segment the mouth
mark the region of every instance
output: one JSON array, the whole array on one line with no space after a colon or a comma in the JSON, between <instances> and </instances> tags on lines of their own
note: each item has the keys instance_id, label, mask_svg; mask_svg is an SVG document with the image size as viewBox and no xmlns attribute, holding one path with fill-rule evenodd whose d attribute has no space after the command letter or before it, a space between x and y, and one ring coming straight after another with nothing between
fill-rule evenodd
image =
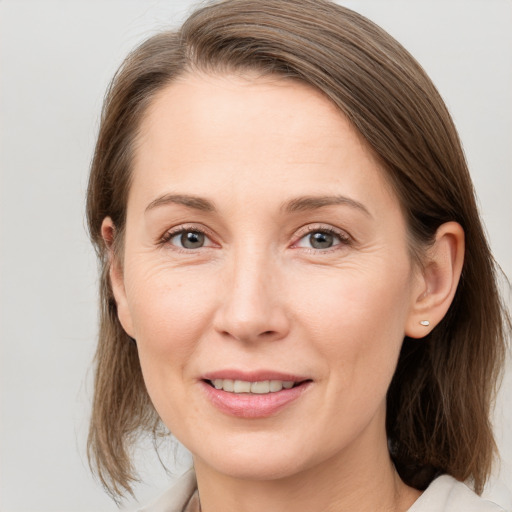
<instances>
[{"instance_id":1,"label":"mouth","mask_svg":"<svg viewBox=\"0 0 512 512\"><path fill-rule=\"evenodd\" d=\"M257 372L252 375L231 371L220 375L214 374L205 376L201 379L203 391L210 403L224 414L241 418L252 419L270 417L275 415L298 400L312 388L313 379L300 378L289 375L279 374L272 372Z\"/></svg>"},{"instance_id":2,"label":"mouth","mask_svg":"<svg viewBox=\"0 0 512 512\"><path fill-rule=\"evenodd\" d=\"M228 379L222 379L219 378L210 380L208 379L203 380L212 387L218 390L221 390L230 393L243 394L241 393L264 395L264 394L275 393L285 390L289 390L309 381L309 380L298 381L288 380L271 380L251 381Z\"/></svg>"}]
</instances>

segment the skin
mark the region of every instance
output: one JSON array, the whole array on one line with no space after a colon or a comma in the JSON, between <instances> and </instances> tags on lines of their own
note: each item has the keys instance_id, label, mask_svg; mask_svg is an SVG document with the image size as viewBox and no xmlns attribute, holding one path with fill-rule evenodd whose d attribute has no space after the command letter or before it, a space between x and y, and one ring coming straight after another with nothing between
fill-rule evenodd
<instances>
[{"instance_id":1,"label":"skin","mask_svg":"<svg viewBox=\"0 0 512 512\"><path fill-rule=\"evenodd\" d=\"M379 163L357 131L325 97L305 84L273 77L241 76L208 76L197 74L184 76L157 94L142 123L134 163L133 180L129 195L122 262L112 253L111 277L122 327L136 340L147 390L163 422L193 454L203 511L345 511L407 510L420 494L400 481L389 458L385 429L385 397L405 334L420 339L443 317L453 297L463 259L463 232L456 223L443 224L420 272L410 258L405 220L397 200ZM219 411L203 393L202 374L227 368L243 370L268 369L307 377L312 382L297 400L270 417L252 419L236 417ZM182 230L206 232L205 245L192 250L180 246ZM313 248L310 235L327 230L334 232L331 248ZM293 208L298 198L345 197L335 204L301 201L302 208ZM102 233L109 247L115 235L115 225L106 217ZM420 326L419 321L429 319L430 327Z\"/></svg>"}]
</instances>

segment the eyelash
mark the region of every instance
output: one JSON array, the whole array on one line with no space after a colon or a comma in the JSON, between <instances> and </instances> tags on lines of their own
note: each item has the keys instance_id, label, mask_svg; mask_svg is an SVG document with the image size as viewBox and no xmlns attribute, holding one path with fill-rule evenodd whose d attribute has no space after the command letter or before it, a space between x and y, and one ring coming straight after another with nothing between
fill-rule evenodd
<instances>
[{"instance_id":1,"label":"eyelash","mask_svg":"<svg viewBox=\"0 0 512 512\"><path fill-rule=\"evenodd\" d=\"M158 244L162 246L167 245L171 245L174 250L184 253L193 253L197 250L206 248L204 246L197 249L188 249L181 247L175 245L170 243L172 239L178 235L189 232L194 233L199 233L205 236L208 240L212 241L212 237L209 231L199 226L195 225L181 225L166 232L161 238L158 243ZM207 248L211 246L206 246Z\"/></svg>"},{"instance_id":2,"label":"eyelash","mask_svg":"<svg viewBox=\"0 0 512 512\"><path fill-rule=\"evenodd\" d=\"M328 253L339 250L342 247L352 245L352 238L346 233L330 226L320 225L310 225L300 230L300 232L292 246L295 249L301 249L311 253ZM185 253L192 253L197 250L207 248L212 246L205 246L195 249L186 249L170 243L173 238L181 234L189 232L202 234L211 241L212 237L209 231L197 225L180 225L165 233L158 242L159 245L171 245L174 250ZM311 247L298 247L297 244L303 239L313 233L320 233L332 235L340 241L331 247L324 249L318 249Z\"/></svg>"},{"instance_id":3,"label":"eyelash","mask_svg":"<svg viewBox=\"0 0 512 512\"><path fill-rule=\"evenodd\" d=\"M304 231L299 234L296 240L292 245L292 247L304 250L311 253L317 254L321 253L322 254L330 253L351 245L353 241L351 237L345 232L334 228L330 226L320 225L314 225L314 224L306 227ZM311 247L297 247L297 244L306 237L314 233L320 233L332 235L340 241L331 247L324 249L318 249Z\"/></svg>"}]
</instances>

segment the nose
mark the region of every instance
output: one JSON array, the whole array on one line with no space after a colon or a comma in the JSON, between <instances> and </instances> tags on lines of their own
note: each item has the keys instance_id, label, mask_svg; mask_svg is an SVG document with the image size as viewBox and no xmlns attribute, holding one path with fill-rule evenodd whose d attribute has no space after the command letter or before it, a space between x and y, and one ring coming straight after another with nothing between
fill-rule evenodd
<instances>
[{"instance_id":1,"label":"nose","mask_svg":"<svg viewBox=\"0 0 512 512\"><path fill-rule=\"evenodd\" d=\"M271 258L253 253L249 255L236 254L225 275L224 289L220 294L220 304L214 319L214 329L224 337L244 342L269 341L275 341L286 337L290 328L290 323L285 301L285 296L278 266Z\"/></svg>"}]
</instances>

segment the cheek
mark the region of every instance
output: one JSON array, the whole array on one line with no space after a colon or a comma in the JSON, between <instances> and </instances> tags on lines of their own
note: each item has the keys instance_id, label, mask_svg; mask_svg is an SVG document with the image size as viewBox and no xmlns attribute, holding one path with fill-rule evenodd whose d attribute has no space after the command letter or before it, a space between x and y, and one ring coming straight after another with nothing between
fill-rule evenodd
<instances>
[{"instance_id":1,"label":"cheek","mask_svg":"<svg viewBox=\"0 0 512 512\"><path fill-rule=\"evenodd\" d=\"M378 273L356 271L340 271L337 278L315 280L315 286L305 286L300 295L309 297L303 303L301 310L302 325L308 330L308 337L316 341L315 345L325 361L332 361L331 371L339 373L338 377L348 386L355 380L384 380L391 380L404 336L405 326L409 308L409 284L407 271L399 272L391 264L386 268L381 268L386 277L381 279Z\"/></svg>"},{"instance_id":2,"label":"cheek","mask_svg":"<svg viewBox=\"0 0 512 512\"><path fill-rule=\"evenodd\" d=\"M180 367L191 358L206 328L211 322L213 311L215 280L215 275L206 276L197 269L190 271L181 271L169 268L164 265L146 265L142 263L128 268L126 277L128 302L131 313L135 336L139 349L139 355L144 373L150 373L155 376L166 373L165 368L171 366Z\"/></svg>"},{"instance_id":3,"label":"cheek","mask_svg":"<svg viewBox=\"0 0 512 512\"><path fill-rule=\"evenodd\" d=\"M182 272L156 265L149 265L149 271L139 272L134 268L128 281L127 293L132 314L135 335L141 368L146 388L156 410L169 429L178 433L181 423L175 424L177 418L184 418L194 413L187 394L188 387L193 381L189 364L196 356L206 329L211 321L212 304L214 300L215 276L204 276L198 269L192 272ZM211 283L207 288L204 283Z\"/></svg>"}]
</instances>

